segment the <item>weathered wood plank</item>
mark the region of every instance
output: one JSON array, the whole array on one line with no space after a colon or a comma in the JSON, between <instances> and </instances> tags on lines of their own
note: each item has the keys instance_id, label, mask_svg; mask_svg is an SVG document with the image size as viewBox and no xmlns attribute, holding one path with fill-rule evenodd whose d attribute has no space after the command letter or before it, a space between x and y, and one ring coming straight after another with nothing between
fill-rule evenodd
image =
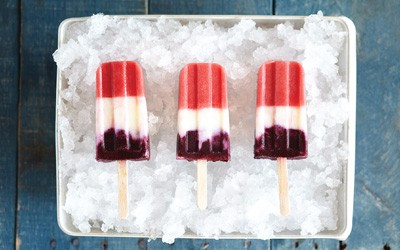
<instances>
[{"instance_id":1,"label":"weathered wood plank","mask_svg":"<svg viewBox=\"0 0 400 250\"><path fill-rule=\"evenodd\" d=\"M178 1L170 0L149 0L149 14L272 14L272 0L233 0L235 1L227 0L214 1L206 0L202 1L202 0L193 1L177 0Z\"/></svg>"},{"instance_id":2,"label":"weathered wood plank","mask_svg":"<svg viewBox=\"0 0 400 250\"><path fill-rule=\"evenodd\" d=\"M160 239L154 239L156 240L151 240L146 242L146 244L147 250L170 250L172 249L172 245L162 242L162 240Z\"/></svg>"},{"instance_id":3,"label":"weathered wood plank","mask_svg":"<svg viewBox=\"0 0 400 250\"><path fill-rule=\"evenodd\" d=\"M18 192L17 236L20 243L20 249L47 249L51 248L66 249L78 249L73 244L77 242L75 238L67 236L59 229L56 218L55 165L54 126L56 66L52 59L52 54L57 47L57 32L58 26L63 19L70 17L91 15L98 12L103 12L107 14L143 14L146 10L145 0L101 1L90 0L86 1L75 0L71 1L63 1L43 0L37 1L21 0L22 21L21 68L22 72L21 77L20 111L21 115L19 139ZM102 244L110 246L106 249L132 249L132 246L137 246L137 239L116 239L82 238L77 240L82 249L105 249Z\"/></svg>"},{"instance_id":4,"label":"weathered wood plank","mask_svg":"<svg viewBox=\"0 0 400 250\"><path fill-rule=\"evenodd\" d=\"M400 93L400 64L396 55L400 55L400 48L397 42L400 35L398 14L400 10L400 2L395 0L377 2L372 0L362 1L307 1L301 4L294 0L276 0L276 15L307 15L322 10L325 15L344 15L353 20L357 29L357 54L358 74L357 103L357 139L356 162L356 174L353 227L352 233L347 241L342 243L342 248L345 244L348 249L362 248L367 249L383 249L384 245L393 249L400 249L400 201L399 197L400 189L399 183L400 173L397 169L400 165L400 143L398 139L393 139L400 137L399 115L400 105L399 97ZM279 245L274 241L273 246Z\"/></svg>"},{"instance_id":5,"label":"weathered wood plank","mask_svg":"<svg viewBox=\"0 0 400 250\"><path fill-rule=\"evenodd\" d=\"M340 242L336 240L326 239L312 239L308 240L300 239L298 240L272 240L271 243L271 249L286 249L300 250L319 249L339 249Z\"/></svg>"},{"instance_id":6,"label":"weathered wood plank","mask_svg":"<svg viewBox=\"0 0 400 250\"><path fill-rule=\"evenodd\" d=\"M0 249L10 249L14 248L15 213L16 191L17 142L18 106L19 83L19 5L17 0L8 0L3 3L0 9L0 44L1 49L0 52L0 136L1 140L0 149L0 223Z\"/></svg>"},{"instance_id":7,"label":"weathered wood plank","mask_svg":"<svg viewBox=\"0 0 400 250\"><path fill-rule=\"evenodd\" d=\"M133 250L131 249L143 250L147 249L147 239L135 238L113 238L91 237L69 237L65 240L61 241L57 241L53 244L55 245L55 249L64 249L77 250L81 249L85 250L87 249L110 250ZM156 248L159 249L164 249L162 248Z\"/></svg>"},{"instance_id":8,"label":"weathered wood plank","mask_svg":"<svg viewBox=\"0 0 400 250\"><path fill-rule=\"evenodd\" d=\"M175 250L198 249L216 249L223 250L240 249L244 249L264 250L269 249L270 245L268 240L225 240L203 239L178 239L172 244L167 244L162 242L160 238L146 243L147 250L159 250L163 249L168 250L168 249Z\"/></svg>"},{"instance_id":9,"label":"weathered wood plank","mask_svg":"<svg viewBox=\"0 0 400 250\"><path fill-rule=\"evenodd\" d=\"M249 249L256 250L265 250L270 249L270 240L260 240L248 239L246 240L221 240L219 245L215 248L211 248L214 249L227 249L225 250L234 249L241 249L245 250ZM218 246L220 246L224 248L219 248Z\"/></svg>"}]
</instances>

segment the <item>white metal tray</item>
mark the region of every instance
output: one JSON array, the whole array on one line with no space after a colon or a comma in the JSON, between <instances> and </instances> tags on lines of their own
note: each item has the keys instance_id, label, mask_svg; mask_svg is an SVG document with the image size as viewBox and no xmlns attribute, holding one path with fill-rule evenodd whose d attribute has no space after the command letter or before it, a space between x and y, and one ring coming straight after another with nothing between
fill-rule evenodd
<instances>
[{"instance_id":1,"label":"white metal tray","mask_svg":"<svg viewBox=\"0 0 400 250\"><path fill-rule=\"evenodd\" d=\"M273 239L329 238L343 240L347 239L351 231L352 226L354 191L355 153L356 97L356 32L355 27L352 21L346 17L324 17L325 19L334 21L344 29L347 34L344 49L339 58L339 68L347 87L349 102L349 119L346 126L347 130L346 137L349 147L348 164L343 171L343 188L339 189L338 196L338 222L337 229L333 231L329 230L323 231L315 235L301 235L299 230L295 231L285 231L274 234ZM89 233L83 233L73 226L71 217L62 209L65 203L67 187L66 181L61 178L60 171L60 131L58 126L60 101L61 103L60 92L66 85L66 81L62 76L58 68L57 77L56 118L56 142L57 194L57 217L59 226L66 234L78 236L127 237L148 237L153 238L161 236L135 233L122 233L114 231L103 232L98 229L94 229ZM245 15L163 15L168 19L174 19L182 22L195 21L203 21L210 20L222 26L231 26L243 18L254 20L259 27L271 28L278 24L289 21L294 24L294 28L300 28L304 25L305 16L267 16ZM66 19L60 24L58 34L58 45L59 47L66 42L66 33L69 26L75 23L85 21L88 17ZM245 239L258 238L254 235L242 234L239 233L235 234L222 234L217 238L224 239ZM155 15L137 15L133 16L117 16L121 18L133 17L138 19L155 20L161 16ZM205 238L188 231L180 238Z\"/></svg>"}]
</instances>

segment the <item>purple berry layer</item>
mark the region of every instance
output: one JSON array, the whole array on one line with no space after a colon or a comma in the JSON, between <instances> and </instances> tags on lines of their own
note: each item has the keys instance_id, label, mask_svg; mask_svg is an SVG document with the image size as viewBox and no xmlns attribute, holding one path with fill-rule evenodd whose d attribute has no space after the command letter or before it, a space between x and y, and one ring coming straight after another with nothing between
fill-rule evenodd
<instances>
[{"instance_id":1,"label":"purple berry layer","mask_svg":"<svg viewBox=\"0 0 400 250\"><path fill-rule=\"evenodd\" d=\"M306 135L303 130L293 129L288 129L277 125L273 126L265 129L265 131L263 135L257 138L256 137L254 148L254 158L259 159L265 158L272 159L277 159L277 157L282 157L290 159L302 159L307 157L307 146Z\"/></svg>"},{"instance_id":2,"label":"purple berry layer","mask_svg":"<svg viewBox=\"0 0 400 250\"><path fill-rule=\"evenodd\" d=\"M203 141L199 149L199 133L196 129L192 131L188 131L185 136L181 137L178 133L177 140L177 159L185 159L189 161L197 160L218 161L230 161L230 144L229 135L226 131L221 131L220 133L213 136L211 140Z\"/></svg>"},{"instance_id":3,"label":"purple berry layer","mask_svg":"<svg viewBox=\"0 0 400 250\"><path fill-rule=\"evenodd\" d=\"M96 160L104 162L119 160L149 160L150 156L150 149L149 137L143 137L139 139L133 138L131 135L127 136L125 130L120 130L116 133L114 129L112 128L107 130L104 134L103 141L98 142L96 150Z\"/></svg>"}]
</instances>

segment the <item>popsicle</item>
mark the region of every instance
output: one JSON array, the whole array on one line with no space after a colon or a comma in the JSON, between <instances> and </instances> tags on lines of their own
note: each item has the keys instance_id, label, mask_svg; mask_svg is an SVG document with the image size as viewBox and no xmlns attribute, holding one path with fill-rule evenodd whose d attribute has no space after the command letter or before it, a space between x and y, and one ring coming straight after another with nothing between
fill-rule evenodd
<instances>
[{"instance_id":1,"label":"popsicle","mask_svg":"<svg viewBox=\"0 0 400 250\"><path fill-rule=\"evenodd\" d=\"M287 176L286 159L303 159L307 157L306 115L305 98L304 71L300 63L292 61L270 61L263 64L259 69L258 76L257 104L254 155L256 159L266 158L278 161L278 168L280 197L281 213L284 215L288 214L289 210L287 187Z\"/></svg>"},{"instance_id":2,"label":"popsicle","mask_svg":"<svg viewBox=\"0 0 400 250\"><path fill-rule=\"evenodd\" d=\"M179 95L178 125L177 146L177 159L185 159L189 161L197 161L198 195L198 205L200 209L205 209L207 205L207 161L230 161L229 117L226 74L222 66L214 63L192 63L185 66L180 72Z\"/></svg>"},{"instance_id":3,"label":"popsicle","mask_svg":"<svg viewBox=\"0 0 400 250\"><path fill-rule=\"evenodd\" d=\"M119 193L119 214L121 218L127 217L127 177L126 160L148 160L150 156L149 143L147 111L145 95L143 74L141 68L136 62L130 61L113 61L101 64L97 70L96 75L96 160L103 162L118 161Z\"/></svg>"}]
</instances>

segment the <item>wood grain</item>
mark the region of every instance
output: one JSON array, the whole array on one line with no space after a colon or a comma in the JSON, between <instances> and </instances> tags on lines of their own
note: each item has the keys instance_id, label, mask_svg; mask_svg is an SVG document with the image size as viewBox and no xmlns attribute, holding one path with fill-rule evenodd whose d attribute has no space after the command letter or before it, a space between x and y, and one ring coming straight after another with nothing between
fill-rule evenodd
<instances>
[{"instance_id":1,"label":"wood grain","mask_svg":"<svg viewBox=\"0 0 400 250\"><path fill-rule=\"evenodd\" d=\"M307 1L301 4L294 0L277 0L276 5L276 15L307 15L322 10L325 15L345 15L354 21L357 31L357 64L358 69L357 82L357 109L356 174L354 207L353 230L348 240L341 245L347 245L347 249L383 249L385 245L393 249L400 249L400 201L399 197L400 189L399 181L400 177L400 140L393 138L400 138L400 63L397 57L400 53L400 47L397 42L400 37L400 20L398 16L400 9L400 2L395 0L377 2L372 0L362 1L348 1L344 0L334 1ZM282 246L273 241L273 246L280 247ZM338 242L331 245L338 249ZM313 241L308 241L302 244L308 245ZM328 240L322 243L327 244Z\"/></svg>"},{"instance_id":2,"label":"wood grain","mask_svg":"<svg viewBox=\"0 0 400 250\"><path fill-rule=\"evenodd\" d=\"M1 140L0 147L0 222L0 249L13 249L15 238L14 234L15 226L16 183L17 147L18 104L19 86L19 49L18 45L19 37L19 10L18 1L14 0L6 0L0 9L0 71L0 136Z\"/></svg>"},{"instance_id":3,"label":"wood grain","mask_svg":"<svg viewBox=\"0 0 400 250\"><path fill-rule=\"evenodd\" d=\"M56 66L52 58L52 53L57 49L57 36L58 26L62 20L69 17L88 16L98 12L103 12L107 14L143 14L146 10L146 5L144 1L99 1L91 0L81 1L77 0L65 1L39 0L37 1L21 0L21 31L22 35L21 46L21 80L20 111L21 115L20 122L18 170L18 197L17 234L20 244L20 249L50 249L54 248L61 249L75 248L71 241L72 237L66 235L59 229L56 218L55 165L55 135L54 128ZM137 239L107 239L108 249L130 249L137 244ZM85 238L80 244L82 249L101 249L102 239L98 238ZM96 247L83 247L83 245Z\"/></svg>"},{"instance_id":4,"label":"wood grain","mask_svg":"<svg viewBox=\"0 0 400 250\"><path fill-rule=\"evenodd\" d=\"M221 0L217 1L207 0L188 1L182 0L149 0L149 14L272 14L272 0Z\"/></svg>"},{"instance_id":5,"label":"wood grain","mask_svg":"<svg viewBox=\"0 0 400 250\"><path fill-rule=\"evenodd\" d=\"M343 250L338 247L340 246L340 242L336 240L326 239L311 239L307 240L301 239L297 239L299 240L271 240L271 249L280 249L287 250L291 249L296 250L314 250L321 249L332 250L336 249L341 250Z\"/></svg>"}]
</instances>

